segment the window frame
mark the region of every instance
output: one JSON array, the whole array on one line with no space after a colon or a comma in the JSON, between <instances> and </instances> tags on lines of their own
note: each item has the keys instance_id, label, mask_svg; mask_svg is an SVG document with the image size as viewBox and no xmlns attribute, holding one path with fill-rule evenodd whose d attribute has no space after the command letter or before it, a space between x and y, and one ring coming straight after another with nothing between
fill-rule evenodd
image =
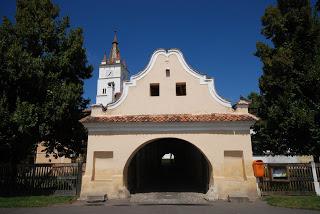
<instances>
[{"instance_id":1,"label":"window frame","mask_svg":"<svg viewBox=\"0 0 320 214\"><path fill-rule=\"evenodd\" d=\"M149 95L152 97L156 97L160 96L160 83L150 83L149 86ZM153 92L153 89L157 89L157 93L154 93L153 95L154 90Z\"/></svg>"},{"instance_id":2,"label":"window frame","mask_svg":"<svg viewBox=\"0 0 320 214\"><path fill-rule=\"evenodd\" d=\"M170 77L171 74L170 69L166 69L166 77Z\"/></svg>"},{"instance_id":3,"label":"window frame","mask_svg":"<svg viewBox=\"0 0 320 214\"><path fill-rule=\"evenodd\" d=\"M187 82L177 82L176 85L176 96L187 96L186 83ZM182 93L179 93L180 92Z\"/></svg>"}]
</instances>

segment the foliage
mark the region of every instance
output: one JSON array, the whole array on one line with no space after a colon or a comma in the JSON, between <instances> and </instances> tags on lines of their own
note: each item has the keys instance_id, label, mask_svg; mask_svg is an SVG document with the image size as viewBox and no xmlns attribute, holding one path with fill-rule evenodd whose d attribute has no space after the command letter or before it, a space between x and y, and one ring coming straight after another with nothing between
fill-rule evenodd
<instances>
[{"instance_id":1,"label":"foliage","mask_svg":"<svg viewBox=\"0 0 320 214\"><path fill-rule=\"evenodd\" d=\"M320 197L318 196L269 196L265 198L265 199L269 205L281 207L294 208L307 209L320 210Z\"/></svg>"},{"instance_id":2,"label":"foliage","mask_svg":"<svg viewBox=\"0 0 320 214\"><path fill-rule=\"evenodd\" d=\"M12 208L17 207L45 207L50 205L59 204L71 203L76 199L72 196L26 196L24 197L0 197L0 207Z\"/></svg>"},{"instance_id":3,"label":"foliage","mask_svg":"<svg viewBox=\"0 0 320 214\"><path fill-rule=\"evenodd\" d=\"M310 4L309 0L278 0L276 6L271 6L267 8L262 19L262 33L272 44L258 42L255 56L259 57L263 64L263 73L259 80L260 94L251 94L254 107L250 110L261 119L254 127L255 134L253 135L254 147L254 152L259 154L269 151L273 154L298 155L309 155L320 156L320 150L320 41L320 22L317 9Z\"/></svg>"},{"instance_id":4,"label":"foliage","mask_svg":"<svg viewBox=\"0 0 320 214\"><path fill-rule=\"evenodd\" d=\"M69 156L73 154L79 154L84 146L86 139L86 130L79 121L89 101L83 98L83 80L91 77L92 67L87 64L86 53L83 47L83 37L81 28L70 29L69 18L65 17L59 20L59 8L48 0L17 0L17 9L14 24L4 16L0 29L0 118L0 161L19 162L32 153L39 142L44 142L47 147L46 152L61 156Z\"/></svg>"}]
</instances>

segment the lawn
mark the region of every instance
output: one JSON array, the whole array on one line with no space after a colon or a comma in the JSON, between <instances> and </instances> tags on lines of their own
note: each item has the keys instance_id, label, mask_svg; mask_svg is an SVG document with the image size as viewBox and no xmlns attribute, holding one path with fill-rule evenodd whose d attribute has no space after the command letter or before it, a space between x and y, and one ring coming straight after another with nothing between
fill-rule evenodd
<instances>
[{"instance_id":1,"label":"lawn","mask_svg":"<svg viewBox=\"0 0 320 214\"><path fill-rule=\"evenodd\" d=\"M294 208L307 209L320 210L320 197L318 196L269 196L265 198L265 199L269 205L281 207Z\"/></svg>"},{"instance_id":2,"label":"lawn","mask_svg":"<svg viewBox=\"0 0 320 214\"><path fill-rule=\"evenodd\" d=\"M75 197L71 196L27 196L23 197L0 197L0 207L45 207L50 205L59 204L70 203L75 200Z\"/></svg>"}]
</instances>

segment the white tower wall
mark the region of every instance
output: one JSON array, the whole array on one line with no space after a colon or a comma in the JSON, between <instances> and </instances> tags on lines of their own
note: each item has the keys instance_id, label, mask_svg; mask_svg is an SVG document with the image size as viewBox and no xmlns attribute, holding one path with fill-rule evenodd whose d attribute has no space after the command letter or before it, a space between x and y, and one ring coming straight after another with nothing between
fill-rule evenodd
<instances>
[{"instance_id":1,"label":"white tower wall","mask_svg":"<svg viewBox=\"0 0 320 214\"><path fill-rule=\"evenodd\" d=\"M123 81L127 79L127 70L122 64L118 63L119 64L109 65L101 65L99 69L99 77L97 87L96 105L97 104L101 104L105 106L110 103L114 101L115 101L115 95L122 92L122 87Z\"/></svg>"}]
</instances>

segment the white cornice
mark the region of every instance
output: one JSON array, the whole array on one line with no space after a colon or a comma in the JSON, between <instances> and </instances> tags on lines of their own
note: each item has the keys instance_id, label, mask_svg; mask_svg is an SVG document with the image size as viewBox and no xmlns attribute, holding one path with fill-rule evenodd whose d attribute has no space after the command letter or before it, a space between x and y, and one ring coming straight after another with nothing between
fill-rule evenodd
<instances>
[{"instance_id":1,"label":"white cornice","mask_svg":"<svg viewBox=\"0 0 320 214\"><path fill-rule=\"evenodd\" d=\"M252 121L242 121L240 122L187 122L155 123L146 122L144 123L85 123L84 125L88 130L89 134L118 134L139 133L143 134L154 133L212 133L222 131L232 132L245 131L249 133L250 129L254 122Z\"/></svg>"},{"instance_id":2,"label":"white cornice","mask_svg":"<svg viewBox=\"0 0 320 214\"><path fill-rule=\"evenodd\" d=\"M182 52L177 49L171 49L167 51L163 49L158 49L153 53L149 62L145 69L138 73L138 74L131 76L130 81L124 82L123 85L123 92L120 98L115 102L107 105L107 109L113 109L119 106L126 98L128 94L129 87L133 87L136 86L136 82L141 79L150 72L150 71L159 55L165 55L163 56L168 57L171 55L176 55L179 61L185 70L190 74L196 78L199 79L199 83L203 85L208 85L208 88L211 95L218 103L224 106L229 107L231 108L232 106L230 102L224 99L217 94L214 83L214 79L210 78L207 78L206 75L202 75L197 72L190 67L185 60L183 56Z\"/></svg>"}]
</instances>

